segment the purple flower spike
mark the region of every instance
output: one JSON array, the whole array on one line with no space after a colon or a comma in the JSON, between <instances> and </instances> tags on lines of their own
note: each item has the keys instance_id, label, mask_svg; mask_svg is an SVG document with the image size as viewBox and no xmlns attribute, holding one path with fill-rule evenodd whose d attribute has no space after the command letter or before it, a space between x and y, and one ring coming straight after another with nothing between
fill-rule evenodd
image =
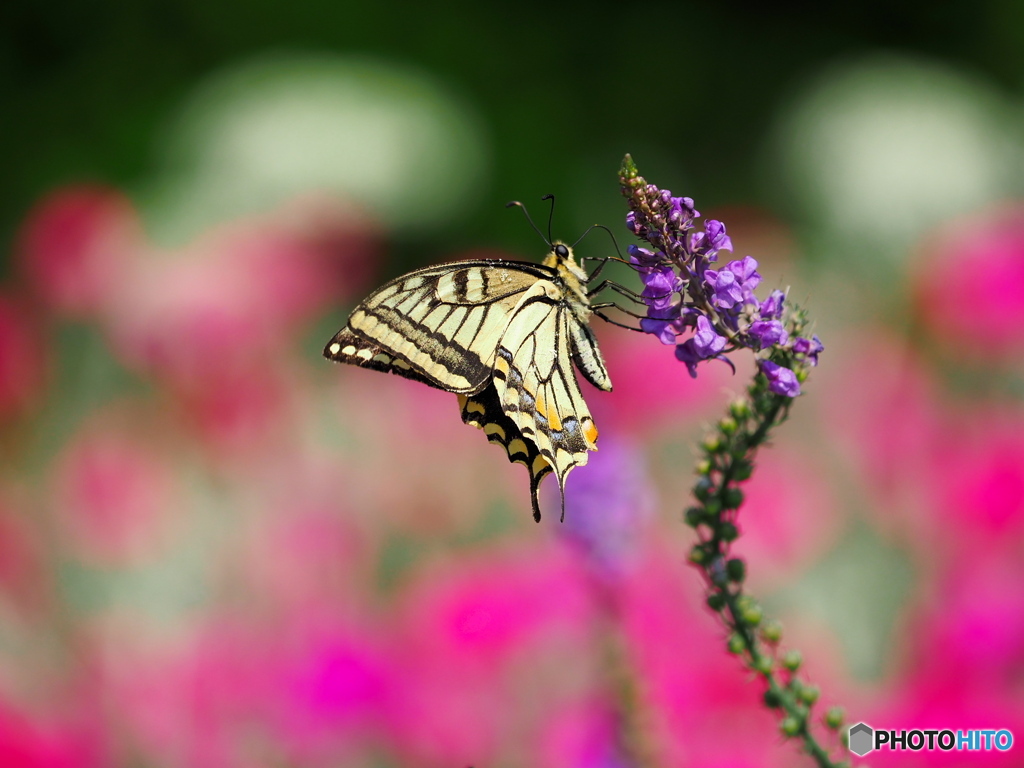
<instances>
[{"instance_id":1,"label":"purple flower spike","mask_svg":"<svg viewBox=\"0 0 1024 768\"><path fill-rule=\"evenodd\" d=\"M802 338L808 316L802 309L788 305L785 292L776 289L762 301L754 294L762 279L755 259L749 256L718 265L718 251L732 251L734 246L723 222L709 218L697 231L699 214L691 198L673 196L671 192L648 183L638 174L630 156L625 158L619 178L631 209L627 217L627 226L644 244L629 246L629 261L645 285L641 297L647 308L647 317L639 319L641 330L656 336L663 345L674 344L676 356L695 378L698 364L714 358L729 362L727 355L742 347L779 361L760 363L774 393L792 397L800 393L799 381L816 362L823 347L817 337Z\"/></svg>"},{"instance_id":2,"label":"purple flower spike","mask_svg":"<svg viewBox=\"0 0 1024 768\"><path fill-rule=\"evenodd\" d=\"M795 397L800 394L800 385L794 372L788 368L783 367L769 360L760 360L759 364L761 371L769 381L769 390L777 394L791 397Z\"/></svg>"},{"instance_id":3,"label":"purple flower spike","mask_svg":"<svg viewBox=\"0 0 1024 768\"><path fill-rule=\"evenodd\" d=\"M797 338L794 342L792 348L794 352L805 355L807 361L813 366L818 365L818 356L825 348L816 333L810 340L803 338Z\"/></svg>"}]
</instances>

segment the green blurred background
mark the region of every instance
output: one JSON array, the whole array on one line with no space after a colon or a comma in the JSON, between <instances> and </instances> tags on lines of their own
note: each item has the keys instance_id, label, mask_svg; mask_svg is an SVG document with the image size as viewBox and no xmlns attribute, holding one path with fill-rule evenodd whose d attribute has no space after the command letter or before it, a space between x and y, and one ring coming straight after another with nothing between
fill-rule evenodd
<instances>
[{"instance_id":1,"label":"green blurred background","mask_svg":"<svg viewBox=\"0 0 1024 768\"><path fill-rule=\"evenodd\" d=\"M770 130L796 92L829 63L879 52L926 57L988 80L996 87L1016 92L1024 75L1024 8L1010 0L974 4L864 2L853 4L786 3L494 4L456 2L435 7L408 3L266 2L57 2L9 2L0 13L0 89L5 97L0 139L6 161L0 179L0 236L6 244L35 198L60 183L92 178L133 191L164 166L158 143L199 81L243 60L276 52L360 53L426 72L475 111L489 161L484 185L429 235L411 236L416 261L479 242L533 244L528 233L500 207L510 197L537 197L548 191L560 193L574 217L560 221L571 232L595 219L611 224L621 214L603 188L625 151L633 152L649 176L710 206L749 201L776 211L785 207L787 190L764 160Z\"/></svg>"}]
</instances>

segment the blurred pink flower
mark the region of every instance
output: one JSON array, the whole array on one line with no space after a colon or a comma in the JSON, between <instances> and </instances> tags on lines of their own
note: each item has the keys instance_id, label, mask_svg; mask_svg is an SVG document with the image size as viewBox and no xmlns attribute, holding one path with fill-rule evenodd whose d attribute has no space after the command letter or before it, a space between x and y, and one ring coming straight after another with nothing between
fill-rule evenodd
<instances>
[{"instance_id":1,"label":"blurred pink flower","mask_svg":"<svg viewBox=\"0 0 1024 768\"><path fill-rule=\"evenodd\" d=\"M742 537L737 542L734 553L747 559L753 592L762 593L778 585L778 580L796 576L827 549L833 542L841 524L840 512L814 457L778 446L758 453L755 471L751 479L742 486L746 498L737 518Z\"/></svg>"},{"instance_id":2,"label":"blurred pink flower","mask_svg":"<svg viewBox=\"0 0 1024 768\"><path fill-rule=\"evenodd\" d=\"M721 405L724 390L730 389L741 390L749 378L744 367L734 376L727 365L714 363L702 367L697 378L693 380L668 348L649 337L643 337L615 327L601 328L602 320L593 320L614 388L613 395L603 394L584 382L583 389L600 429L608 427L626 434L641 434L686 422L696 422Z\"/></svg>"},{"instance_id":3,"label":"blurred pink flower","mask_svg":"<svg viewBox=\"0 0 1024 768\"><path fill-rule=\"evenodd\" d=\"M529 548L504 552L481 552L435 571L422 573L403 599L399 648L406 672L396 715L396 741L401 754L427 765L491 764L504 749L523 748L523 733L539 727L554 712L561 693L573 676L572 652L578 664L587 640L587 629L592 613L581 575L560 547L532 542ZM540 686L532 695L529 687Z\"/></svg>"},{"instance_id":4,"label":"blurred pink flower","mask_svg":"<svg viewBox=\"0 0 1024 768\"><path fill-rule=\"evenodd\" d=\"M41 390L45 377L46 351L44 347L44 335L32 316L23 304L6 295L0 294L0 420L18 413L43 398Z\"/></svg>"},{"instance_id":5,"label":"blurred pink flower","mask_svg":"<svg viewBox=\"0 0 1024 768\"><path fill-rule=\"evenodd\" d=\"M973 554L965 545L969 541L989 552L1004 548L1019 549L1024 531L1024 412L1017 404L1004 403L959 412L958 418L949 420L940 433L930 487L931 506L935 513L936 536L947 542L950 553L961 553L973 559Z\"/></svg>"},{"instance_id":6,"label":"blurred pink flower","mask_svg":"<svg viewBox=\"0 0 1024 768\"><path fill-rule=\"evenodd\" d=\"M323 362L325 375L333 382L331 429L344 436L348 446L342 457L349 479L345 492L351 514L358 516L367 530L400 529L404 535L435 539L440 532L469 529L487 513L489 507L501 499L510 502L515 510L530 519L529 480L524 468L509 463L503 451L488 442L482 432L462 423L456 396L393 375Z\"/></svg>"},{"instance_id":7,"label":"blurred pink flower","mask_svg":"<svg viewBox=\"0 0 1024 768\"><path fill-rule=\"evenodd\" d=\"M56 515L71 547L78 555L95 564L115 565L152 557L159 546L166 515L173 503L173 482L166 458L155 452L148 443L119 428L103 425L98 418L94 423L83 428L63 450L57 461L54 480Z\"/></svg>"},{"instance_id":8,"label":"blurred pink flower","mask_svg":"<svg viewBox=\"0 0 1024 768\"><path fill-rule=\"evenodd\" d=\"M932 479L936 449L943 426L942 412L932 375L909 346L881 331L856 337L835 336L836 364L821 369L819 406L823 411L820 421L828 444L851 462L855 486L866 488L880 503L875 520L883 529L897 527L908 531L930 514L924 502L925 490Z\"/></svg>"},{"instance_id":9,"label":"blurred pink flower","mask_svg":"<svg viewBox=\"0 0 1024 768\"><path fill-rule=\"evenodd\" d=\"M746 676L738 659L724 652L725 640L715 616L703 604L703 592L695 575L681 563L680 557L652 541L626 587L622 604L629 654L642 696L639 718L648 726L646 732L657 764L676 766L768 766L792 764L796 747L780 743L775 716L761 704L762 689Z\"/></svg>"},{"instance_id":10,"label":"blurred pink flower","mask_svg":"<svg viewBox=\"0 0 1024 768\"><path fill-rule=\"evenodd\" d=\"M362 283L376 266L378 255L368 221L320 221L324 216L303 218L290 208L287 216L269 216L222 225L175 253L152 253L133 270L121 287L106 322L118 352L132 365L168 381L175 387L190 389L223 372L243 370L251 376L253 364L271 365L287 347L296 343L295 334L328 307L362 289Z\"/></svg>"},{"instance_id":11,"label":"blurred pink flower","mask_svg":"<svg viewBox=\"0 0 1024 768\"><path fill-rule=\"evenodd\" d=\"M106 305L123 280L142 242L141 225L132 205L121 193L109 188L94 186L73 186L56 191L37 204L23 224L18 240L17 251L28 280L47 306L57 312L76 317L93 316Z\"/></svg>"},{"instance_id":12,"label":"blurred pink flower","mask_svg":"<svg viewBox=\"0 0 1024 768\"><path fill-rule=\"evenodd\" d=\"M946 226L923 246L921 263L914 274L916 295L921 315L937 341L953 350L958 357L1018 354L1024 347L1024 204L1017 203L957 220Z\"/></svg>"},{"instance_id":13,"label":"blurred pink flower","mask_svg":"<svg viewBox=\"0 0 1024 768\"><path fill-rule=\"evenodd\" d=\"M1013 747L1006 751L943 751L938 749L917 751L882 749L869 754L870 764L895 768L924 768L932 766L991 766L1002 768L1021 766L1018 738L1024 730L1024 713L1019 692L1011 694L960 690L947 676L939 680L919 678L904 681L878 700L877 706L858 713L857 717L874 727L899 730L928 729L942 730L1009 729L1014 737ZM962 675L963 671L951 665L950 670L954 675Z\"/></svg>"},{"instance_id":14,"label":"blurred pink flower","mask_svg":"<svg viewBox=\"0 0 1024 768\"><path fill-rule=\"evenodd\" d=\"M97 735L85 733L66 725L33 718L19 711L7 701L0 701L0 766L7 768L100 768L106 762L101 759Z\"/></svg>"},{"instance_id":15,"label":"blurred pink flower","mask_svg":"<svg viewBox=\"0 0 1024 768\"><path fill-rule=\"evenodd\" d=\"M910 677L944 688L947 696L957 699L968 695L981 698L1002 693L1008 696L1019 694L1019 685L1024 676L1024 596L1018 586L1024 582L1024 566L1021 562L1019 540L1017 546L1001 552L988 552L982 557L963 557L958 561L941 563L945 566L935 581L931 598L919 613L910 617L907 626L916 638L928 638L926 643L915 642L907 659ZM1024 706L1018 712L1024 717Z\"/></svg>"},{"instance_id":16,"label":"blurred pink flower","mask_svg":"<svg viewBox=\"0 0 1024 768\"><path fill-rule=\"evenodd\" d=\"M606 705L590 701L562 708L549 722L538 744L538 756L532 764L539 768L634 768L623 756L623 750L620 744L621 735L618 720L614 712Z\"/></svg>"},{"instance_id":17,"label":"blurred pink flower","mask_svg":"<svg viewBox=\"0 0 1024 768\"><path fill-rule=\"evenodd\" d=\"M32 520L26 512L9 499L0 496L0 589L21 608L30 610L40 608L48 593L51 579L43 557L42 542Z\"/></svg>"},{"instance_id":18,"label":"blurred pink flower","mask_svg":"<svg viewBox=\"0 0 1024 768\"><path fill-rule=\"evenodd\" d=\"M401 668L395 663L386 638L370 629L372 623L364 619L360 628L346 627L336 623L287 632L295 636L274 655L276 671L275 690L269 692L273 719L292 763L304 765L337 765L340 757L368 746L383 747L390 739L389 727L397 695L404 682Z\"/></svg>"},{"instance_id":19,"label":"blurred pink flower","mask_svg":"<svg viewBox=\"0 0 1024 768\"><path fill-rule=\"evenodd\" d=\"M328 501L314 498L307 490L285 486L273 492L261 521L240 532L246 539L241 567L247 584L269 606L288 614L322 610L329 606L339 610L356 603L356 595L372 589L371 575L376 549L358 529L339 498Z\"/></svg>"},{"instance_id":20,"label":"blurred pink flower","mask_svg":"<svg viewBox=\"0 0 1024 768\"><path fill-rule=\"evenodd\" d=\"M172 389L183 421L209 450L207 457L223 459L237 457L253 460L262 453L279 454L284 435L291 431L295 399L301 391L301 384L291 376L288 356L283 352L276 365L253 363L245 367L206 371L203 379L180 383Z\"/></svg>"},{"instance_id":21,"label":"blurred pink flower","mask_svg":"<svg viewBox=\"0 0 1024 768\"><path fill-rule=\"evenodd\" d=\"M532 542L530 552L493 553L485 557L483 553L433 574L423 574L416 585L405 598L404 621L411 647L429 654L460 659L460 666L489 666L509 654L527 653L529 647L549 635L574 634L589 615L589 605L571 558L555 546Z\"/></svg>"}]
</instances>

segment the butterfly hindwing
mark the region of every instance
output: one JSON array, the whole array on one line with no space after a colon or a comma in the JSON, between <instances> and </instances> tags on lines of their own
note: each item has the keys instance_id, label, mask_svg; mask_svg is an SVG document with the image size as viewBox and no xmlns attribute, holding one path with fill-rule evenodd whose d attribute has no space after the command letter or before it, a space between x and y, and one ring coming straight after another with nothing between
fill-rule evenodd
<instances>
[{"instance_id":1,"label":"butterfly hindwing","mask_svg":"<svg viewBox=\"0 0 1024 768\"><path fill-rule=\"evenodd\" d=\"M496 345L523 296L539 282L551 277L551 268L526 263L491 261L467 261L431 267L397 278L376 291L354 310L346 327L329 342L324 353L329 359L363 365L340 354L351 344L351 336L362 338L377 351L401 362L390 364L393 372L405 365L422 380L434 387L463 394L479 391L490 380Z\"/></svg>"},{"instance_id":2,"label":"butterfly hindwing","mask_svg":"<svg viewBox=\"0 0 1024 768\"><path fill-rule=\"evenodd\" d=\"M524 437L515 423L505 413L498 398L494 385L490 384L479 393L467 396L459 395L459 401L463 421L484 431L488 441L500 444L504 449L510 462L524 464L530 475L531 501L535 520L540 521L539 490L541 479L552 471L551 466L541 454L534 442Z\"/></svg>"},{"instance_id":3,"label":"butterfly hindwing","mask_svg":"<svg viewBox=\"0 0 1024 768\"><path fill-rule=\"evenodd\" d=\"M569 348L575 324L579 322L568 307L554 299L539 299L522 305L511 322L498 347L494 371L494 386L504 412L527 440L535 445L538 452L550 465L558 480L564 503L564 486L566 477L573 468L587 464L589 450L596 450L597 429L574 376Z\"/></svg>"}]
</instances>

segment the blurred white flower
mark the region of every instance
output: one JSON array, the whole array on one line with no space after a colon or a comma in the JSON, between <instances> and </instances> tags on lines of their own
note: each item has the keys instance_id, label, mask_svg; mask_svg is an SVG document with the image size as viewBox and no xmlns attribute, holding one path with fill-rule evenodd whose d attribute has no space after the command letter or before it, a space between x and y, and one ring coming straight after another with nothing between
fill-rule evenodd
<instances>
[{"instance_id":1,"label":"blurred white flower","mask_svg":"<svg viewBox=\"0 0 1024 768\"><path fill-rule=\"evenodd\" d=\"M950 216L1006 196L1014 191L1020 144L1010 130L1010 109L1001 96L985 83L944 66L899 58L877 56L830 68L800 94L780 123L777 144L784 178L799 209L832 238L842 239L867 255L869 249L882 256L899 257L924 230Z\"/></svg>"},{"instance_id":2,"label":"blurred white flower","mask_svg":"<svg viewBox=\"0 0 1024 768\"><path fill-rule=\"evenodd\" d=\"M196 89L169 130L165 144L166 170L148 196L150 218L159 238L181 239L224 219L270 208L297 194L318 190L336 194L367 210L388 228L427 228L455 217L475 196L485 176L488 154L481 124L471 110L425 73L379 60L328 55L277 55L239 64L216 75Z\"/></svg>"}]
</instances>

